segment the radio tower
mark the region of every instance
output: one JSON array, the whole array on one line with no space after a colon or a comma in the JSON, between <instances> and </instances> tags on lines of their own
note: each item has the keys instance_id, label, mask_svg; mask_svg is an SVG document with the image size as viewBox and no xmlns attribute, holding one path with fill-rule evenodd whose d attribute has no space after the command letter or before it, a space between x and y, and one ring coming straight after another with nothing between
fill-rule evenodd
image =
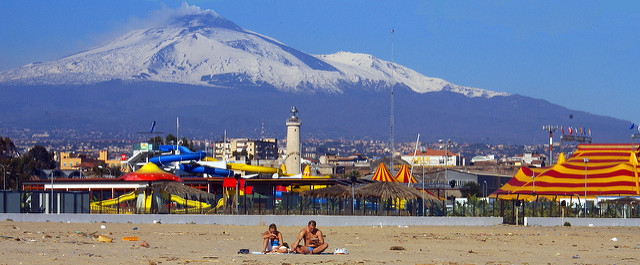
<instances>
[{"instance_id":1,"label":"radio tower","mask_svg":"<svg viewBox=\"0 0 640 265\"><path fill-rule=\"evenodd\" d=\"M394 155L395 151L394 142L394 82L393 78L394 70L394 38L393 38L395 30L392 27L391 34L391 63L392 61L391 70L391 95L390 126L390 143L391 147L390 164L390 171L393 175L394 165Z\"/></svg>"},{"instance_id":2,"label":"radio tower","mask_svg":"<svg viewBox=\"0 0 640 265\"><path fill-rule=\"evenodd\" d=\"M543 125L543 130L549 132L549 160L548 158L549 165L547 166L551 166L553 163L552 149L553 139L553 132L557 131L559 127L550 125L545 125L544 127Z\"/></svg>"},{"instance_id":3,"label":"radio tower","mask_svg":"<svg viewBox=\"0 0 640 265\"><path fill-rule=\"evenodd\" d=\"M264 119L262 119L261 124L261 136L260 140L264 140Z\"/></svg>"}]
</instances>

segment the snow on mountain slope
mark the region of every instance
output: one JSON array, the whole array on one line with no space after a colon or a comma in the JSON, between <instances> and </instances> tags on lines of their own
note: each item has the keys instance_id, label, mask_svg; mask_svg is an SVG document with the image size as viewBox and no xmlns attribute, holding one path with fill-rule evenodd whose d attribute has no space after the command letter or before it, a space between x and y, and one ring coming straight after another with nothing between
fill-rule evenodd
<instances>
[{"instance_id":1,"label":"snow on mountain slope","mask_svg":"<svg viewBox=\"0 0 640 265\"><path fill-rule=\"evenodd\" d=\"M32 64L0 73L0 82L27 84L89 84L117 79L124 80L146 80L162 82L223 87L258 86L270 86L284 92L311 92L340 93L347 89L357 88L378 90L387 89L392 85L403 85L419 93L423 93L444 90L463 94L469 97L483 97L504 96L509 94L455 85L441 79L426 77L408 68L378 59L370 55L340 52L334 54L313 56L287 46L271 38L244 29L210 10L202 10L192 7L188 7L190 12L174 17L166 24L129 32L106 45L54 61Z\"/></svg>"}]
</instances>

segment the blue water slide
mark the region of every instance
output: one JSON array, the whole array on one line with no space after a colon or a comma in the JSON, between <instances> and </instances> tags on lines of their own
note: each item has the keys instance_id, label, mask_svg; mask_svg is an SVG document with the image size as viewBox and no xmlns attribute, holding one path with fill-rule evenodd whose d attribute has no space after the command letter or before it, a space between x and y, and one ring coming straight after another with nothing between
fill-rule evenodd
<instances>
[{"instance_id":1,"label":"blue water slide","mask_svg":"<svg viewBox=\"0 0 640 265\"><path fill-rule=\"evenodd\" d=\"M179 161L187 161L200 160L207 156L205 152L193 152L187 148L183 146L178 146L177 149L183 154L172 155L158 156L150 158L149 162L159 165L163 165L169 163ZM161 145L159 149L163 152L167 152L169 151L176 150L176 146L168 145Z\"/></svg>"},{"instance_id":2,"label":"blue water slide","mask_svg":"<svg viewBox=\"0 0 640 265\"><path fill-rule=\"evenodd\" d=\"M182 153L197 153L192 151L191 150L184 146L166 145L161 145L159 148L161 152L165 152L172 151L177 149ZM196 152L199 153L205 153L203 152Z\"/></svg>"},{"instance_id":3,"label":"blue water slide","mask_svg":"<svg viewBox=\"0 0 640 265\"><path fill-rule=\"evenodd\" d=\"M227 177L232 176L234 175L232 171L226 169L222 169L189 164L180 164L180 169L187 172L198 173L205 173L211 175L222 177Z\"/></svg>"}]
</instances>

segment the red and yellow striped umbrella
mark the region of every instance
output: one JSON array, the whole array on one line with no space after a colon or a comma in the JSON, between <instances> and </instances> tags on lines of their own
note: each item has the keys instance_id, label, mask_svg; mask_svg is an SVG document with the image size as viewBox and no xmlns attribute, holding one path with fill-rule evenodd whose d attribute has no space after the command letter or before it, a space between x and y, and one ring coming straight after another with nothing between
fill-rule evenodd
<instances>
[{"instance_id":1,"label":"red and yellow striped umbrella","mask_svg":"<svg viewBox=\"0 0 640 265\"><path fill-rule=\"evenodd\" d=\"M372 180L380 181L393 182L397 182L397 181L388 171L383 163L380 163L380 164L373 177L372 176Z\"/></svg>"},{"instance_id":2,"label":"red and yellow striped umbrella","mask_svg":"<svg viewBox=\"0 0 640 265\"><path fill-rule=\"evenodd\" d=\"M403 165L400 170L395 177L396 180L401 183L417 183L417 181L413 177L407 165Z\"/></svg>"},{"instance_id":3,"label":"red and yellow striped umbrella","mask_svg":"<svg viewBox=\"0 0 640 265\"><path fill-rule=\"evenodd\" d=\"M557 164L550 167L531 169L522 167L510 181L495 192L490 196L495 198L535 200L535 196L544 196L548 198L561 197L584 197L585 191L585 173L586 175L586 191L588 199L598 196L640 196L640 182L638 176L638 160L635 147L628 144L584 144L578 146L576 152L565 161L563 155Z\"/></svg>"}]
</instances>

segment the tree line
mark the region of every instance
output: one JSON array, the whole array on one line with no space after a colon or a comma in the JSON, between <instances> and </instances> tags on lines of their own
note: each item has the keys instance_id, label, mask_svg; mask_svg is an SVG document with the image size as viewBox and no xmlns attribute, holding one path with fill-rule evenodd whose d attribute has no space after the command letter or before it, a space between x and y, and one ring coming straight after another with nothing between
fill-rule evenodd
<instances>
[{"instance_id":1,"label":"tree line","mask_svg":"<svg viewBox=\"0 0 640 265\"><path fill-rule=\"evenodd\" d=\"M18 188L23 181L28 180L42 169L52 169L57 167L54 153L49 151L43 146L37 145L32 148L26 153L22 155L19 155L15 146L11 140L7 137L0 137L0 164L2 164L6 170L6 172L2 172L2 177L6 177L3 181L3 186L6 182L6 188Z\"/></svg>"}]
</instances>

